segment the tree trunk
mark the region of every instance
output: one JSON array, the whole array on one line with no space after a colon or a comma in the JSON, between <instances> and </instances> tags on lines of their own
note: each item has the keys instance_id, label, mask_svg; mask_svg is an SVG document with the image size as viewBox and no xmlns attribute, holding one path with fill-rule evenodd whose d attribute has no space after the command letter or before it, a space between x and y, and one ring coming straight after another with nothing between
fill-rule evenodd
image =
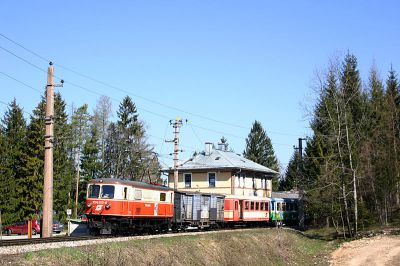
<instances>
[{"instance_id":1,"label":"tree trunk","mask_svg":"<svg viewBox=\"0 0 400 266\"><path fill-rule=\"evenodd\" d=\"M357 192L357 181L355 169L354 170L353 164L352 153L350 144L348 127L347 120L347 113L346 111L344 112L345 118L345 123L346 139L349 156L349 160L350 168L352 172L353 186L353 190L354 210L354 234L357 235L358 227L358 211Z\"/></svg>"}]
</instances>

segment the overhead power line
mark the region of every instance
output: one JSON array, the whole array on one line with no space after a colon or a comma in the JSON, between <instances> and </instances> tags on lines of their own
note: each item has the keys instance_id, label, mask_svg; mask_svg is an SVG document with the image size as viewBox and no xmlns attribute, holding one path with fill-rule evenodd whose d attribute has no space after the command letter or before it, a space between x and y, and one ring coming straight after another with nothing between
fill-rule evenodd
<instances>
[{"instance_id":1,"label":"overhead power line","mask_svg":"<svg viewBox=\"0 0 400 266\"><path fill-rule=\"evenodd\" d=\"M245 137L238 136L233 134L204 127L196 125L191 123L192 129L196 136L199 141L201 141L200 139L194 131L193 128L194 127L211 132L240 139L245 139ZM1 49L22 61L27 64L42 72L47 73L44 69L9 50L1 46L0 45L0 49ZM65 84L68 84L74 87L79 88L86 91L99 96L103 96L104 94L97 91L78 84L74 83L70 81L65 81ZM48 60L27 48L19 44L7 37L0 33L0 37L1 36L14 43L20 47L47 62ZM137 109L165 119L170 120L168 116L155 112L149 110L141 107L137 107ZM62 68L80 75L97 82L106 84L106 83L96 80L90 77L75 71L62 66L58 64L54 64ZM2 74L36 91L41 92L33 87L7 74L0 72ZM298 135L282 133L271 131L266 131L276 134L294 136ZM291 144L273 143L273 145L292 146ZM120 100L112 97L107 96L112 100L120 104ZM179 111L186 112L186 111L173 107L172 108ZM62 80L61 78L56 75L52 75L57 79ZM111 87L115 87L115 89L119 89L117 87L107 84L107 86ZM148 100L158 104L158 102L145 98ZM160 104L166 107L172 107L165 104ZM135 97L144 98L145 97L140 96ZM125 93L130 93L124 90ZM187 112L193 115L191 112ZM239 127L246 128L241 126ZM226 124L225 122L222 123ZM194 148L191 149L194 150Z\"/></svg>"},{"instance_id":2,"label":"overhead power line","mask_svg":"<svg viewBox=\"0 0 400 266\"><path fill-rule=\"evenodd\" d=\"M83 74L75 70L57 63L54 63L54 65L77 75L84 78L102 85L113 89L136 97L151 103L167 108L201 118L210 121L222 124L229 126L243 129L250 130L250 128L246 126L236 124L220 120L210 117L188 111L160 102L151 99L131 92L127 90L105 82L97 79L85 74ZM12 39L1 33L0 32L0 36L35 56L40 59L46 62L52 61L47 58L37 53ZM267 131L272 134L294 136L298 136L294 134L274 131ZM8 51L6 52L13 53L4 48L3 47L2 49ZM32 64L32 66L37 67L36 65ZM30 61L26 63L31 64ZM19 58L22 60L27 61L21 58ZM18 57L15 53L14 55Z\"/></svg>"},{"instance_id":3,"label":"overhead power line","mask_svg":"<svg viewBox=\"0 0 400 266\"><path fill-rule=\"evenodd\" d=\"M35 91L40 93L41 94L43 93L39 90L35 88L34 87L27 84L9 75L5 73L0 71L0 75L1 74L25 86Z\"/></svg>"}]
</instances>

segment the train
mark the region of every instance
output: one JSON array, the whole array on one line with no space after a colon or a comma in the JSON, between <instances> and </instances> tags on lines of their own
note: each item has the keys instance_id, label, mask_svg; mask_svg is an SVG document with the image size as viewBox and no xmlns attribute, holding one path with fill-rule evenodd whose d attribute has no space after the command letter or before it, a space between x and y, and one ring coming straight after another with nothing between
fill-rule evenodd
<instances>
[{"instance_id":1,"label":"train","mask_svg":"<svg viewBox=\"0 0 400 266\"><path fill-rule=\"evenodd\" d=\"M295 223L297 219L298 202L292 199L288 201L281 198L229 195L211 193L176 190L169 187L128 180L107 178L89 180L87 188L87 196L85 205L88 227L91 234L110 235L128 235L144 233L159 233L171 231L204 230L240 226L266 226L272 224L279 225L286 221Z\"/></svg>"}]
</instances>

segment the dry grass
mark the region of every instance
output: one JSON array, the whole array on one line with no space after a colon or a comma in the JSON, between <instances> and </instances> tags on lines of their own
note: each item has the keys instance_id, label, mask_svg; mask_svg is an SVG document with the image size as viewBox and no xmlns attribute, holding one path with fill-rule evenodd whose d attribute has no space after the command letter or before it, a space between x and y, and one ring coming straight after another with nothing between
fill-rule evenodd
<instances>
[{"instance_id":1,"label":"dry grass","mask_svg":"<svg viewBox=\"0 0 400 266\"><path fill-rule=\"evenodd\" d=\"M8 265L12 264L25 265L66 265L70 266L77 265L306 265L315 264L324 265L328 264L329 254L333 247L332 243L321 240L310 239L296 233L283 230L269 229L256 229L237 232L233 231L227 233L217 232L206 235L180 236L168 238L161 238L146 240L139 240L73 248L64 248L34 252L22 255L14 256L8 260L4 258L0 262Z\"/></svg>"}]
</instances>

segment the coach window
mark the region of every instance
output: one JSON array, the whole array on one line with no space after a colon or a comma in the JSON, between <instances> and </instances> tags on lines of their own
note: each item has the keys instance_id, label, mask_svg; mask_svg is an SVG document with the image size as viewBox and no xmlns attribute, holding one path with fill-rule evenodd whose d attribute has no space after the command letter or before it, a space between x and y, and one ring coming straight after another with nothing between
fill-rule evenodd
<instances>
[{"instance_id":1,"label":"coach window","mask_svg":"<svg viewBox=\"0 0 400 266\"><path fill-rule=\"evenodd\" d=\"M247 201L245 201L245 210L249 210L249 202Z\"/></svg>"},{"instance_id":2,"label":"coach window","mask_svg":"<svg viewBox=\"0 0 400 266\"><path fill-rule=\"evenodd\" d=\"M113 199L114 197L114 195L115 187L111 185L103 185L102 188L101 198L106 198Z\"/></svg>"},{"instance_id":3,"label":"coach window","mask_svg":"<svg viewBox=\"0 0 400 266\"><path fill-rule=\"evenodd\" d=\"M265 210L265 202L261 202L260 205L260 210Z\"/></svg>"},{"instance_id":4,"label":"coach window","mask_svg":"<svg viewBox=\"0 0 400 266\"><path fill-rule=\"evenodd\" d=\"M238 201L235 201L235 210L238 210Z\"/></svg>"},{"instance_id":5,"label":"coach window","mask_svg":"<svg viewBox=\"0 0 400 266\"><path fill-rule=\"evenodd\" d=\"M257 210L261 209L258 207L260 207L259 202L256 202L256 210Z\"/></svg>"},{"instance_id":6,"label":"coach window","mask_svg":"<svg viewBox=\"0 0 400 266\"><path fill-rule=\"evenodd\" d=\"M271 211L274 211L275 209L275 204L273 201L271 204Z\"/></svg>"},{"instance_id":7,"label":"coach window","mask_svg":"<svg viewBox=\"0 0 400 266\"><path fill-rule=\"evenodd\" d=\"M100 185L90 185L88 189L88 198L99 198L100 190Z\"/></svg>"},{"instance_id":8,"label":"coach window","mask_svg":"<svg viewBox=\"0 0 400 266\"><path fill-rule=\"evenodd\" d=\"M251 206L251 210L254 210L254 203L255 202L251 201L251 205L249 206Z\"/></svg>"},{"instance_id":9,"label":"coach window","mask_svg":"<svg viewBox=\"0 0 400 266\"><path fill-rule=\"evenodd\" d=\"M208 173L208 177L209 187L215 187L216 183L216 173Z\"/></svg>"},{"instance_id":10,"label":"coach window","mask_svg":"<svg viewBox=\"0 0 400 266\"><path fill-rule=\"evenodd\" d=\"M160 193L160 201L166 201L166 193Z\"/></svg>"},{"instance_id":11,"label":"coach window","mask_svg":"<svg viewBox=\"0 0 400 266\"><path fill-rule=\"evenodd\" d=\"M186 188L191 188L192 176L192 174L188 173L184 174L185 189Z\"/></svg>"}]
</instances>

